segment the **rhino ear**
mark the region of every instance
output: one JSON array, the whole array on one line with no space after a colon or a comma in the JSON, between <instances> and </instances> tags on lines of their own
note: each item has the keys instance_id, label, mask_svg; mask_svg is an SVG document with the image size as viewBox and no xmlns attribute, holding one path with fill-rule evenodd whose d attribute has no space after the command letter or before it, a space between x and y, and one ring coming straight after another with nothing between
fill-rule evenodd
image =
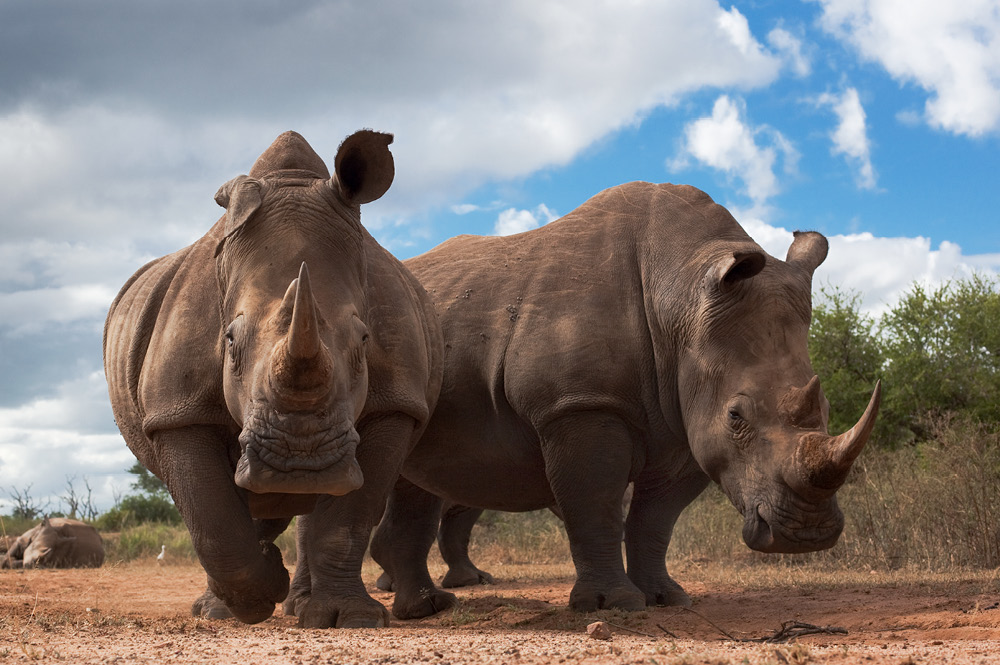
<instances>
[{"instance_id":1,"label":"rhino ear","mask_svg":"<svg viewBox=\"0 0 1000 665\"><path fill-rule=\"evenodd\" d=\"M726 254L709 267L702 284L709 292L720 293L725 293L741 282L757 275L764 267L766 263L766 254L758 247L750 246Z\"/></svg>"},{"instance_id":2,"label":"rhino ear","mask_svg":"<svg viewBox=\"0 0 1000 665\"><path fill-rule=\"evenodd\" d=\"M739 282L751 278L762 271L766 263L766 254L762 251L738 251L733 253L731 258L727 258L720 266L721 286L727 288L734 286Z\"/></svg>"},{"instance_id":3,"label":"rhino ear","mask_svg":"<svg viewBox=\"0 0 1000 665\"><path fill-rule=\"evenodd\" d=\"M378 199L389 189L394 177L394 163L392 154L387 147L393 142L393 135L369 130L360 130L345 139L339 148L335 160L335 173L329 182L346 202L356 205L361 205Z\"/></svg>"},{"instance_id":4,"label":"rhino ear","mask_svg":"<svg viewBox=\"0 0 1000 665\"><path fill-rule=\"evenodd\" d=\"M803 268L811 275L815 270L825 259L828 253L828 241L823 235L817 232L810 232L795 231L793 242L786 255L786 262Z\"/></svg>"},{"instance_id":5,"label":"rhino ear","mask_svg":"<svg viewBox=\"0 0 1000 665\"><path fill-rule=\"evenodd\" d=\"M262 201L261 195L260 182L245 175L240 175L221 186L215 196L215 201L227 211L225 227L225 236L228 237L238 230L260 206Z\"/></svg>"}]
</instances>

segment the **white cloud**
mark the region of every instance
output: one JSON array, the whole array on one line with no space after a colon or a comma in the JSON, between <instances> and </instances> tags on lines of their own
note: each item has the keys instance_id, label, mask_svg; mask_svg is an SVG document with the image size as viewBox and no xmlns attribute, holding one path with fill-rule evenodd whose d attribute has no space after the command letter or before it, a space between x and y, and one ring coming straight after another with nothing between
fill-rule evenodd
<instances>
[{"instance_id":1,"label":"white cloud","mask_svg":"<svg viewBox=\"0 0 1000 665\"><path fill-rule=\"evenodd\" d=\"M782 58L795 74L800 77L808 76L811 71L811 64L808 58L802 53L802 43L800 39L785 29L777 26L768 33L767 38L768 43L780 54Z\"/></svg>"},{"instance_id":2,"label":"white cloud","mask_svg":"<svg viewBox=\"0 0 1000 665\"><path fill-rule=\"evenodd\" d=\"M84 476L91 484L95 502L102 510L111 507L114 493L127 487L125 470L135 461L122 438L116 433L103 374L99 370L71 379L59 386L53 396L34 400L19 407L0 409L0 512L5 512L9 490L25 491L30 485L30 495L41 502L50 501L52 511L59 507L59 494L64 493L68 476L77 478L76 489L82 491Z\"/></svg>"},{"instance_id":3,"label":"white cloud","mask_svg":"<svg viewBox=\"0 0 1000 665\"><path fill-rule=\"evenodd\" d=\"M684 135L683 156L669 165L674 171L685 166L686 157L692 157L701 163L742 181L743 190L757 208L765 205L767 200L779 192L779 185L774 171L779 152L783 155L787 169L793 169L798 154L790 142L779 132L766 126L752 127L745 119L745 107L741 100L735 100L723 94L714 103L711 116L700 118L686 125ZM771 145L758 143L758 139L769 141Z\"/></svg>"},{"instance_id":4,"label":"white cloud","mask_svg":"<svg viewBox=\"0 0 1000 665\"><path fill-rule=\"evenodd\" d=\"M83 233L135 233L142 227L159 236L172 224L188 242L216 218L211 196L222 182L243 171L280 131L299 130L329 163L342 137L363 126L394 132L397 179L387 198L372 206L371 216L393 216L446 203L484 181L524 176L547 166L564 164L597 139L636 122L657 106L674 104L686 94L708 87L758 87L776 79L782 63L755 40L738 9L723 10L715 0L672 2L641 0L622 5L598 0L564 0L542 4L529 0L483 5L453 0L410 9L390 0L375 0L361 4L340 3L282 9L279 22L268 8L246 13L240 4L222 2L156 17L159 31L148 36L140 53L131 52L150 28L148 14L106 13L107 29L93 34L60 28L75 23L69 14L54 23L42 4L20 13L5 48L19 54L17 67L0 65L0 170L0 197L13 224L77 238ZM192 39L182 54L161 35L202 30L212 38ZM247 42L258 46L254 59L232 58ZM41 66L69 48L80 56ZM76 84L60 87L51 79L60 75ZM303 62L343 63L337 66L303 67ZM261 90L248 105L246 93ZM219 20L226 30L211 28Z\"/></svg>"},{"instance_id":5,"label":"white cloud","mask_svg":"<svg viewBox=\"0 0 1000 665\"><path fill-rule=\"evenodd\" d=\"M915 282L932 287L953 279L968 277L977 272L996 275L1000 273L1000 254L966 255L959 245L944 240L936 250L932 248L930 240L924 237L877 237L869 232L829 235L830 250L827 259L816 271L813 282L815 290L824 285L830 285L862 295L862 308L870 312L881 311L893 305ZM792 231L771 225L758 218L748 217L739 220L747 232L772 256L784 259L793 239Z\"/></svg>"},{"instance_id":6,"label":"white cloud","mask_svg":"<svg viewBox=\"0 0 1000 665\"><path fill-rule=\"evenodd\" d=\"M821 23L826 30L853 45L864 59L880 63L896 80L915 83L931 94L925 105L926 120L933 126L955 133L975 136L1000 129L1000 8L995 0L956 0L952 2L904 2L900 0L818 0L823 7Z\"/></svg>"},{"instance_id":7,"label":"white cloud","mask_svg":"<svg viewBox=\"0 0 1000 665\"><path fill-rule=\"evenodd\" d=\"M834 154L843 154L857 170L857 182L859 187L866 189L874 189L876 185L876 175L871 162L870 147L866 123L866 114L861 104L857 90L850 86L839 96L828 93L821 95L818 100L821 105L831 106L838 119L838 125L831 135Z\"/></svg>"},{"instance_id":8,"label":"white cloud","mask_svg":"<svg viewBox=\"0 0 1000 665\"><path fill-rule=\"evenodd\" d=\"M506 236L531 230L555 220L558 216L544 204L540 204L533 210L520 210L512 208L504 210L499 215L493 232L497 235Z\"/></svg>"},{"instance_id":9,"label":"white cloud","mask_svg":"<svg viewBox=\"0 0 1000 665\"><path fill-rule=\"evenodd\" d=\"M452 206L451 205L451 210L454 214L459 215L463 215L480 210L480 206L473 204L457 204Z\"/></svg>"}]
</instances>

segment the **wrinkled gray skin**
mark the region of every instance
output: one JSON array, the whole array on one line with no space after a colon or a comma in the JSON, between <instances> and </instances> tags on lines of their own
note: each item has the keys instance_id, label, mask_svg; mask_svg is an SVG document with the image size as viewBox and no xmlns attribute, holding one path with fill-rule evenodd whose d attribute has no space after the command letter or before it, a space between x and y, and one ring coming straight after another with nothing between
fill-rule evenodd
<instances>
[{"instance_id":1,"label":"wrinkled gray skin","mask_svg":"<svg viewBox=\"0 0 1000 665\"><path fill-rule=\"evenodd\" d=\"M249 173L222 185L215 199L227 211L205 236L187 248L147 264L128 281L111 307L105 330L105 367L115 419L136 458L165 482L186 523L210 587L192 611L211 616L232 615L249 624L267 619L282 600L306 627L385 625L389 613L366 593L360 577L361 561L370 535L405 456L420 435L437 398L441 377L441 337L428 296L404 266L376 243L360 223L360 205L379 198L393 181L392 136L365 130L348 137L337 151L334 176L303 138L291 131L282 135L258 158ZM301 515L297 574L291 597L287 572L273 543L295 514Z\"/></svg>"},{"instance_id":2,"label":"wrinkled gray skin","mask_svg":"<svg viewBox=\"0 0 1000 665\"><path fill-rule=\"evenodd\" d=\"M38 525L27 531L15 540L4 557L0 561L0 568L33 568L37 567L52 568L99 567L104 563L105 555L103 542L97 530L92 526L80 521L68 518L46 518Z\"/></svg>"},{"instance_id":3,"label":"wrinkled gray skin","mask_svg":"<svg viewBox=\"0 0 1000 665\"><path fill-rule=\"evenodd\" d=\"M868 437L877 411L879 387L859 424L838 438L827 434L828 405L809 361L806 338L811 315L811 277L827 254L827 241L818 233L797 233L784 262L767 255L725 210L697 188L633 183L605 190L568 215L540 229L508 237L457 237L406 263L435 301L445 340L445 377L438 406L421 441L409 456L372 545L372 554L388 573L397 591L392 613L401 618L418 617L440 609L422 596L434 588L426 569L426 555L437 529L441 501L499 510L522 511L555 506L564 518L577 575L569 605L578 611L691 603L688 595L668 576L664 558L677 515L714 480L744 517L743 538L751 548L766 552L804 552L832 547L842 530L843 517L834 496ZM628 482L635 486L625 529L627 571L621 556L621 498Z\"/></svg>"}]
</instances>

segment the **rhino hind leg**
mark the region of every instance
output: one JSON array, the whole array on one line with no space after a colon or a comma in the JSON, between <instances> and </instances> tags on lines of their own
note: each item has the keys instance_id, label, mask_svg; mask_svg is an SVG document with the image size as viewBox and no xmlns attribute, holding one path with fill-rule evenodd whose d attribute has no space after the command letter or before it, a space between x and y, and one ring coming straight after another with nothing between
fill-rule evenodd
<instances>
[{"instance_id":1,"label":"rhino hind leg","mask_svg":"<svg viewBox=\"0 0 1000 665\"><path fill-rule=\"evenodd\" d=\"M632 442L628 428L616 415L590 410L566 416L548 425L542 433L542 448L549 482L565 524L577 578L570 595L570 608L580 613L602 609L640 610L646 608L646 596L626 574L621 555L622 521L622 498L628 483L631 461Z\"/></svg>"},{"instance_id":2,"label":"rhino hind leg","mask_svg":"<svg viewBox=\"0 0 1000 665\"><path fill-rule=\"evenodd\" d=\"M295 572L290 587L288 595L282 606L283 613L288 616L299 616L299 612L305 608L311 589L311 579L305 538L307 532L309 515L303 515L298 518L296 525L296 561Z\"/></svg>"},{"instance_id":3,"label":"rhino hind leg","mask_svg":"<svg viewBox=\"0 0 1000 665\"><path fill-rule=\"evenodd\" d=\"M676 520L685 507L704 490L708 483L707 477L697 469L678 479L663 478L641 479L637 482L626 522L625 537L629 577L645 595L646 604L652 606L691 606L691 599L681 586L670 577L665 564L666 553Z\"/></svg>"},{"instance_id":4,"label":"rhino hind leg","mask_svg":"<svg viewBox=\"0 0 1000 665\"><path fill-rule=\"evenodd\" d=\"M438 529L441 500L401 477L390 495L384 516L371 543L371 557L382 566L396 593L392 609L393 616L400 619L411 619L429 616L458 604L454 594L440 590L434 585L427 568L427 556Z\"/></svg>"},{"instance_id":5,"label":"rhino hind leg","mask_svg":"<svg viewBox=\"0 0 1000 665\"><path fill-rule=\"evenodd\" d=\"M475 566L468 553L472 529L483 512L482 509L453 504L444 509L437 538L439 549L443 559L448 566L448 570L440 585L445 588L451 588L495 583L493 576Z\"/></svg>"}]
</instances>

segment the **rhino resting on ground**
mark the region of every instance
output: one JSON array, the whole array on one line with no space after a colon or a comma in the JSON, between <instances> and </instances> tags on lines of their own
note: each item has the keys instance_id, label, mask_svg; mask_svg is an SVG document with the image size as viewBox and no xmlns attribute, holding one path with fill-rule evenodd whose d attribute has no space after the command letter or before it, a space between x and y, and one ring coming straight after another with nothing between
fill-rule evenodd
<instances>
[{"instance_id":1,"label":"rhino resting on ground","mask_svg":"<svg viewBox=\"0 0 1000 665\"><path fill-rule=\"evenodd\" d=\"M103 541L97 530L93 526L74 519L53 517L44 519L41 523L30 529L13 541L5 555L0 561L0 568L31 568L35 567L60 568L100 567L104 563L105 555Z\"/></svg>"},{"instance_id":2,"label":"rhino resting on ground","mask_svg":"<svg viewBox=\"0 0 1000 665\"><path fill-rule=\"evenodd\" d=\"M295 592L284 605L306 627L384 625L389 613L367 593L360 577L362 558L404 457L421 433L434 406L441 383L441 336L429 297L412 275L371 237L360 223L360 205L382 197L394 177L390 135L363 130L347 138L336 153L334 175L300 135L285 132L257 159L249 173L223 184L215 199L227 211L205 236L190 246L145 265L126 283L109 311L104 338L105 368L115 419L136 458L165 482L185 521L210 587L192 610L214 616L231 613L248 624L266 619L289 593L289 577L273 541L295 515L301 515Z\"/></svg>"},{"instance_id":3,"label":"rhino resting on ground","mask_svg":"<svg viewBox=\"0 0 1000 665\"><path fill-rule=\"evenodd\" d=\"M815 232L797 233L784 261L768 256L725 209L693 187L638 182L607 189L566 216L539 229L508 237L459 236L405 263L434 299L445 341L445 378L437 408L421 440L407 459L371 548L397 591L392 613L401 618L423 616L448 604L427 575L426 557L437 530L441 501L498 510L523 511L555 506L564 519L577 575L569 605L579 611L690 603L689 597L668 575L664 560L673 527L681 511L714 480L744 517L743 538L752 549L767 552L804 552L832 547L844 526L835 494L868 438L879 406L879 385L856 427L838 437L827 434L828 404L806 353L813 271L827 257L827 239ZM625 525L627 569L622 560L622 495L631 480L635 491Z\"/></svg>"}]
</instances>

